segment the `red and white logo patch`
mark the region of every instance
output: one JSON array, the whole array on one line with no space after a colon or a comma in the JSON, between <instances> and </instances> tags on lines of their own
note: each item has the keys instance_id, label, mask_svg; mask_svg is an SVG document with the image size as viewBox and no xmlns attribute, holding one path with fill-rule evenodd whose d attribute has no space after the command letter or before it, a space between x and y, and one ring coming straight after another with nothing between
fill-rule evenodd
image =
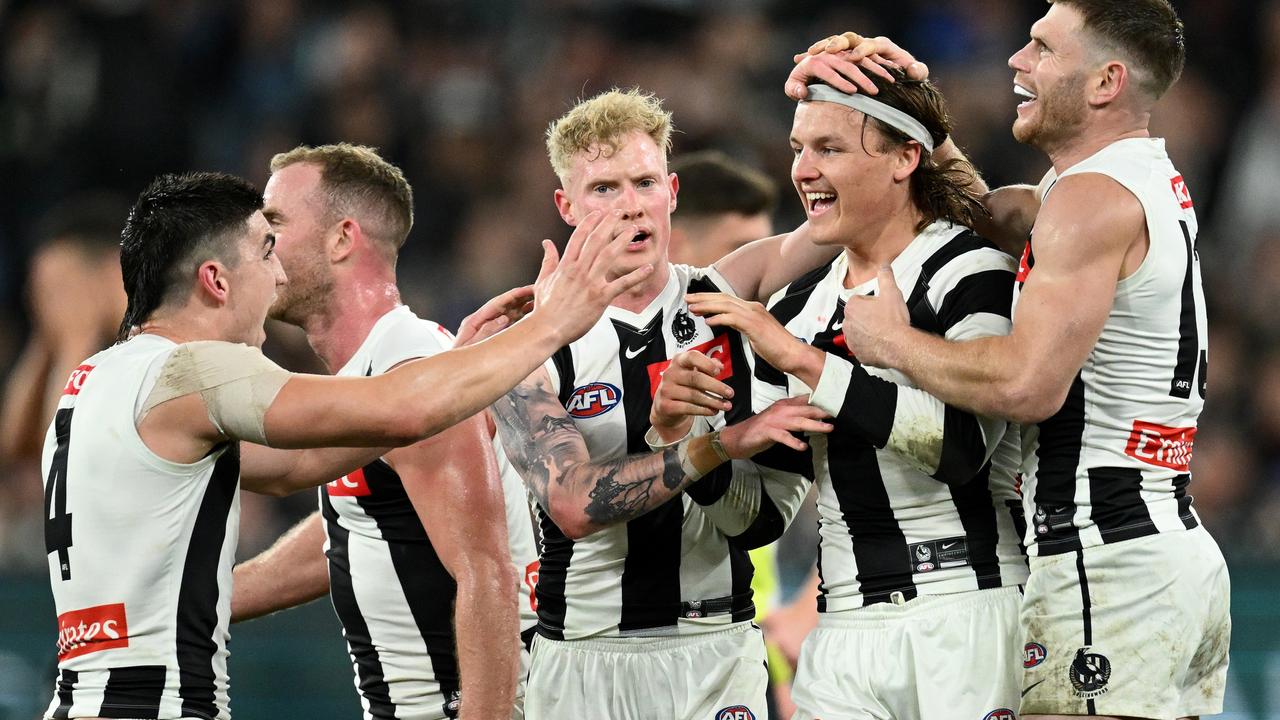
<instances>
[{"instance_id":1,"label":"red and white logo patch","mask_svg":"<svg viewBox=\"0 0 1280 720\"><path fill-rule=\"evenodd\" d=\"M73 396L78 395L91 371L94 369L94 366L86 365L81 365L71 372L62 394Z\"/></svg>"},{"instance_id":2,"label":"red and white logo patch","mask_svg":"<svg viewBox=\"0 0 1280 720\"><path fill-rule=\"evenodd\" d=\"M727 379L733 375L733 370L728 335L722 335L689 349L702 352L706 356L722 363L722 370L715 378L722 381ZM671 364L671 359L651 364L648 367L650 382L651 397L655 395L661 380L661 376Z\"/></svg>"},{"instance_id":3,"label":"red and white logo patch","mask_svg":"<svg viewBox=\"0 0 1280 720\"><path fill-rule=\"evenodd\" d=\"M1181 175L1171 178L1171 185L1174 193L1182 209L1189 209L1193 207L1193 202L1186 183Z\"/></svg>"},{"instance_id":4,"label":"red and white logo patch","mask_svg":"<svg viewBox=\"0 0 1280 720\"><path fill-rule=\"evenodd\" d=\"M1031 243L1028 241L1021 256L1015 280L1019 283L1025 282L1030 271Z\"/></svg>"},{"instance_id":5,"label":"red and white logo patch","mask_svg":"<svg viewBox=\"0 0 1280 720\"><path fill-rule=\"evenodd\" d=\"M1192 456L1196 427L1168 427L1135 419L1125 450L1126 454L1142 462L1187 473Z\"/></svg>"},{"instance_id":6,"label":"red and white logo patch","mask_svg":"<svg viewBox=\"0 0 1280 720\"><path fill-rule=\"evenodd\" d=\"M536 612L537 608L536 588L540 569L540 560L535 560L526 567L524 574L524 582L528 590L529 600L531 609Z\"/></svg>"},{"instance_id":7,"label":"red and white logo patch","mask_svg":"<svg viewBox=\"0 0 1280 720\"><path fill-rule=\"evenodd\" d=\"M366 480L363 469L357 469L351 473L326 484L326 491L329 496L349 496L358 497L371 495L371 491Z\"/></svg>"},{"instance_id":8,"label":"red and white logo patch","mask_svg":"<svg viewBox=\"0 0 1280 720\"><path fill-rule=\"evenodd\" d=\"M59 629L57 647L59 660L63 661L87 654L109 649L127 647L129 639L125 608L123 602L69 611L58 616Z\"/></svg>"}]
</instances>

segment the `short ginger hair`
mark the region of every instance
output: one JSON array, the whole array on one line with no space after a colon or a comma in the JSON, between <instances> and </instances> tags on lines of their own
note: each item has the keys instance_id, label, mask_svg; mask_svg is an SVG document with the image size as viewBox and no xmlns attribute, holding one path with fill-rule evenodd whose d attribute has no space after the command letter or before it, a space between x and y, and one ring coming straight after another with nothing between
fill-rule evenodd
<instances>
[{"instance_id":1,"label":"short ginger hair","mask_svg":"<svg viewBox=\"0 0 1280 720\"><path fill-rule=\"evenodd\" d=\"M566 181L575 155L595 148L601 156L607 157L618 151L618 140L633 132L644 132L668 156L671 150L672 114L663 109L661 100L654 95L635 88L624 90L614 88L577 104L564 115L552 123L545 134L551 166L564 185Z\"/></svg>"}]
</instances>

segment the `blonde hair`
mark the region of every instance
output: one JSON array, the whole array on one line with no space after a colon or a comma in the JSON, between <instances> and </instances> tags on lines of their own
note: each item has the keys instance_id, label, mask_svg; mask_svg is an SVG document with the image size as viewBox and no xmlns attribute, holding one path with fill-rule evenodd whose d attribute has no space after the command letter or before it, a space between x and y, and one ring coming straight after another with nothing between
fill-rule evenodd
<instances>
[{"instance_id":1,"label":"blonde hair","mask_svg":"<svg viewBox=\"0 0 1280 720\"><path fill-rule=\"evenodd\" d=\"M401 170L381 157L374 148L346 143L317 146L300 146L272 158L269 169L273 172L301 162L318 165L321 175L321 185L331 210L336 213L355 216L359 210L372 214L364 216L374 222L364 230L389 242L397 249L403 246L413 222L413 191Z\"/></svg>"},{"instance_id":2,"label":"blonde hair","mask_svg":"<svg viewBox=\"0 0 1280 720\"><path fill-rule=\"evenodd\" d=\"M672 125L671 114L663 109L661 100L654 95L635 88L624 90L615 88L579 103L550 125L546 133L546 142L551 165L561 182L565 185L575 154L596 148L600 156L607 157L618 151L617 141L627 134L638 131L647 134L666 155L670 153Z\"/></svg>"}]
</instances>

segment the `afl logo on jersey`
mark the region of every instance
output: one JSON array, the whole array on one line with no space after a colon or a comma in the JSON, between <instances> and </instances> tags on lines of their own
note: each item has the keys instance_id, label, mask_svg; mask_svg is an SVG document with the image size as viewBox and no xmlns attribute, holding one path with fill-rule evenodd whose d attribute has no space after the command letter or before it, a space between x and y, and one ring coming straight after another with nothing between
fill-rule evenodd
<instances>
[{"instance_id":1,"label":"afl logo on jersey","mask_svg":"<svg viewBox=\"0 0 1280 720\"><path fill-rule=\"evenodd\" d=\"M999 708L988 713L983 720L1017 720L1017 716L1013 711L1007 708Z\"/></svg>"},{"instance_id":2,"label":"afl logo on jersey","mask_svg":"<svg viewBox=\"0 0 1280 720\"><path fill-rule=\"evenodd\" d=\"M1047 657L1047 650L1042 644L1035 642L1029 642L1024 647L1024 668L1032 668L1042 664Z\"/></svg>"},{"instance_id":3,"label":"afl logo on jersey","mask_svg":"<svg viewBox=\"0 0 1280 720\"><path fill-rule=\"evenodd\" d=\"M756 720L756 715L746 706L740 705L725 708L717 712L715 716L715 720Z\"/></svg>"},{"instance_id":4,"label":"afl logo on jersey","mask_svg":"<svg viewBox=\"0 0 1280 720\"><path fill-rule=\"evenodd\" d=\"M611 410L619 404L622 396L621 390L612 384L601 382L594 382L579 387L575 389L566 404L566 409L570 415L576 418L593 418L604 414Z\"/></svg>"}]
</instances>

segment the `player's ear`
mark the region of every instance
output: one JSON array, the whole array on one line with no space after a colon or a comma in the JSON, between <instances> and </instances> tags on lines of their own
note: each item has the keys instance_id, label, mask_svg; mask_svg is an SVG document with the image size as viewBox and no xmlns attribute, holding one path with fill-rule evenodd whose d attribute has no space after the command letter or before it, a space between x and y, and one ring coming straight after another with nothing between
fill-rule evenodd
<instances>
[{"instance_id":1,"label":"player's ear","mask_svg":"<svg viewBox=\"0 0 1280 720\"><path fill-rule=\"evenodd\" d=\"M216 260L207 260L198 267L196 279L197 286L202 293L206 295L216 304L220 306L226 304L230 290L229 276L224 265Z\"/></svg>"},{"instance_id":2,"label":"player's ear","mask_svg":"<svg viewBox=\"0 0 1280 720\"><path fill-rule=\"evenodd\" d=\"M1127 67L1122 62L1112 61L1103 66L1090 80L1087 88L1090 104L1094 106L1102 106L1114 101L1131 81L1131 77Z\"/></svg>"},{"instance_id":3,"label":"player's ear","mask_svg":"<svg viewBox=\"0 0 1280 720\"><path fill-rule=\"evenodd\" d=\"M364 240L362 228L353 218L345 217L338 223L333 234L330 238L328 248L329 259L331 263L337 263L347 258L354 249L357 243Z\"/></svg>"},{"instance_id":4,"label":"player's ear","mask_svg":"<svg viewBox=\"0 0 1280 720\"><path fill-rule=\"evenodd\" d=\"M573 205L567 194L562 188L555 189L554 198L555 204L559 213L562 218L568 225L576 227L578 222L573 210Z\"/></svg>"},{"instance_id":5,"label":"player's ear","mask_svg":"<svg viewBox=\"0 0 1280 720\"><path fill-rule=\"evenodd\" d=\"M670 191L669 212L674 212L677 208L677 197L679 189L679 180L677 174L673 172L669 174L668 180Z\"/></svg>"},{"instance_id":6,"label":"player's ear","mask_svg":"<svg viewBox=\"0 0 1280 720\"><path fill-rule=\"evenodd\" d=\"M923 148L920 144L914 141L910 141L902 144L896 149L893 176L896 182L905 182L917 168L922 158Z\"/></svg>"}]
</instances>

